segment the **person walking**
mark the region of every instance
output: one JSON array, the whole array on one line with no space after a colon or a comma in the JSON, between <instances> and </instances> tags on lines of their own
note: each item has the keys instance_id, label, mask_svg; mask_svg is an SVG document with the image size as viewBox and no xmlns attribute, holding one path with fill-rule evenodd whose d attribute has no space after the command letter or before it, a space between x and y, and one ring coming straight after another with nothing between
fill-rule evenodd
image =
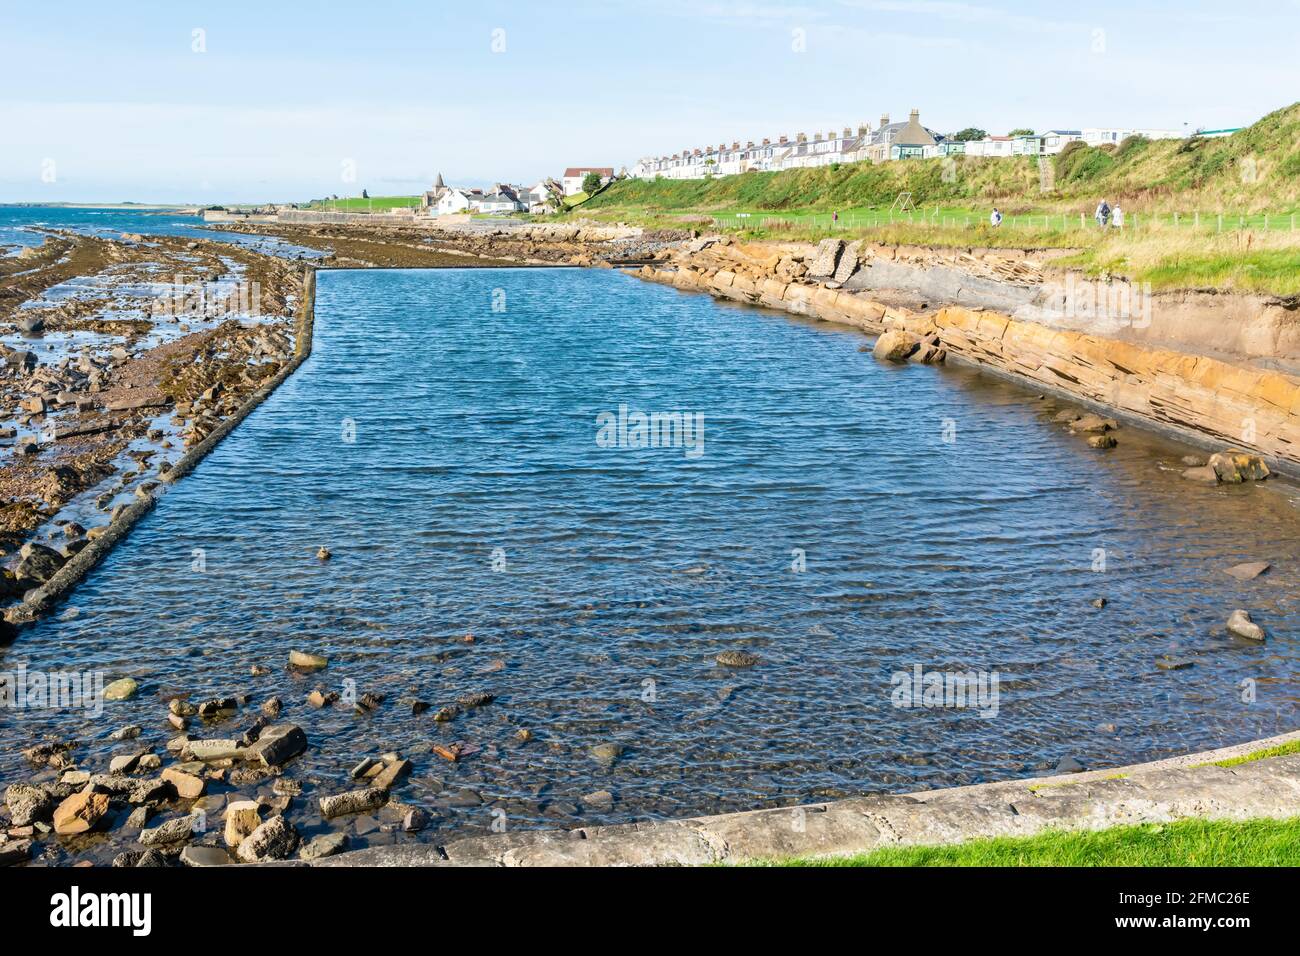
<instances>
[{"instance_id":1,"label":"person walking","mask_svg":"<svg viewBox=\"0 0 1300 956\"><path fill-rule=\"evenodd\" d=\"M1122 229L1124 225L1124 213L1120 205L1116 204L1113 208L1112 214L1111 216L1112 224L1115 228Z\"/></svg>"},{"instance_id":2,"label":"person walking","mask_svg":"<svg viewBox=\"0 0 1300 956\"><path fill-rule=\"evenodd\" d=\"M1103 197L1095 212L1095 218L1099 227L1104 228L1108 223L1111 212L1111 208Z\"/></svg>"},{"instance_id":3,"label":"person walking","mask_svg":"<svg viewBox=\"0 0 1300 956\"><path fill-rule=\"evenodd\" d=\"M998 208L994 207L990 216L990 225L995 228L999 227L1002 221L1002 214Z\"/></svg>"}]
</instances>

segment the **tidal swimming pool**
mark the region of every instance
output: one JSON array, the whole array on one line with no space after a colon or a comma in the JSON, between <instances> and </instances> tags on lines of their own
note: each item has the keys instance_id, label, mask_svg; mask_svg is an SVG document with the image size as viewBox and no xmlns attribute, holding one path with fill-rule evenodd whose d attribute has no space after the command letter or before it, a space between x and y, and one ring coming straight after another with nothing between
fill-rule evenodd
<instances>
[{"instance_id":1,"label":"tidal swimming pool","mask_svg":"<svg viewBox=\"0 0 1300 956\"><path fill-rule=\"evenodd\" d=\"M82 741L72 754L82 769L105 771L112 753L166 749L166 696L254 695L249 708L195 736L237 736L272 694L312 744L285 772L305 786L288 817L306 833L347 828L358 845L509 826L566 825L700 814L1030 775L1071 756L1090 768L1118 765L1295 729L1298 673L1294 629L1300 525L1296 488L1280 482L1208 489L1179 479L1185 447L1125 427L1116 450L1098 451L1051 420L1062 404L965 369L876 363L859 332L687 294L607 270L322 271L319 278L314 353L304 366L168 495L59 610L0 653L0 671L97 670L139 680L140 694L95 716L76 709L0 710L0 783L32 778L18 751L45 736ZM429 809L434 824L420 837L386 831L384 815L320 821L314 797L352 787L350 768L386 750L415 763L396 799ZM919 673L974 676L968 706L899 706ZM376 711L306 705L314 688L386 695ZM1230 638L1222 625L1234 607L1246 607L1271 635L1263 645ZM213 781L205 806L272 793L269 780L240 788ZM286 669L290 648L328 655L330 668L306 677ZM496 698L440 723L434 712L473 691ZM1269 574L1242 584L1223 570L1248 559L1274 562ZM480 749L454 765L430 750L455 741ZM756 655L753 667L721 666L716 656L731 650ZM639 412L663 440L638 448ZM144 729L130 745L107 740L127 723ZM611 762L591 754L602 743L622 748Z\"/></svg>"}]
</instances>

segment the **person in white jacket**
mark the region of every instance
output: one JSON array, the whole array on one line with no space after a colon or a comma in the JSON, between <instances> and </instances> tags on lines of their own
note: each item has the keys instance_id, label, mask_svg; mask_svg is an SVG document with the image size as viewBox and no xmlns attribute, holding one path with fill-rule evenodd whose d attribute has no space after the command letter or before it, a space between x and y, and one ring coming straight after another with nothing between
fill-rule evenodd
<instances>
[{"instance_id":1,"label":"person in white jacket","mask_svg":"<svg viewBox=\"0 0 1300 956\"><path fill-rule=\"evenodd\" d=\"M991 226L995 228L1001 225L1002 217L1001 211L994 207L990 216L990 220Z\"/></svg>"},{"instance_id":2,"label":"person in white jacket","mask_svg":"<svg viewBox=\"0 0 1300 956\"><path fill-rule=\"evenodd\" d=\"M1114 227L1122 229L1124 225L1124 213L1121 207L1117 204L1112 211L1111 222Z\"/></svg>"}]
</instances>

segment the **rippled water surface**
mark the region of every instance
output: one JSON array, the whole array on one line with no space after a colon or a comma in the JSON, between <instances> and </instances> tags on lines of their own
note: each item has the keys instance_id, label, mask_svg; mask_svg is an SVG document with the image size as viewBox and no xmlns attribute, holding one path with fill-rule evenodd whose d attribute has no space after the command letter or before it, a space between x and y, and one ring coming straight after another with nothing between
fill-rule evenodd
<instances>
[{"instance_id":1,"label":"rippled water surface","mask_svg":"<svg viewBox=\"0 0 1300 956\"><path fill-rule=\"evenodd\" d=\"M1095 768L1294 730L1298 665L1293 620L1299 535L1295 488L1282 483L1210 490L1178 478L1180 447L1126 428L1115 451L1098 452L1051 420L1059 404L966 370L877 364L856 332L711 300L601 270L448 270L321 273L314 354L301 370L171 493L75 594L61 617L29 629L0 659L4 667L99 669L140 680L141 695L95 719L57 711L2 713L1 780L25 776L15 751L44 734L82 738L81 766L104 769L116 727L138 722L158 752L169 735L161 694L281 696L314 745L290 770L314 794L344 788L349 768L365 755L395 749L416 762L402 799L434 811L435 835L490 826L495 808L519 826L719 812L866 792L975 782L1040 772L1069 755ZM1001 679L997 714L892 707L891 675L913 669L997 671ZM596 416L620 407L703 414L704 449L600 447ZM303 700L313 687L344 689L386 694L376 713L309 709ZM1222 624L1234 607L1247 607L1271 634L1263 646L1229 638ZM438 725L432 710L479 689L498 695L494 703ZM308 678L284 668L291 647L328 654L332 666ZM482 751L453 766L429 752L432 742L477 744ZM1242 585L1222 569L1257 558L1275 562L1271 573ZM719 667L714 656L729 649L758 654L754 668ZM363 842L394 839L365 821L343 820ZM589 748L612 741L625 749L612 765L593 759ZM600 789L614 794L613 809L589 809L580 798ZM1181 671L1156 668L1162 654L1194 663ZM242 730L255 708L207 736Z\"/></svg>"}]
</instances>

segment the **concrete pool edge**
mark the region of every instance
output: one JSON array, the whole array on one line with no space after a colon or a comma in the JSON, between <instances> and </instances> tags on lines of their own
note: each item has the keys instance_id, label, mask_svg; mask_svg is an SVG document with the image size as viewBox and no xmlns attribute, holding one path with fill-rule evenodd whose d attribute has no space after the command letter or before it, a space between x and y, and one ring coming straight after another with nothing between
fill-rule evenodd
<instances>
[{"instance_id":1,"label":"concrete pool edge","mask_svg":"<svg viewBox=\"0 0 1300 956\"><path fill-rule=\"evenodd\" d=\"M1300 741L1300 730L1237 745L1117 768L892 795L873 795L794 807L754 810L711 816L566 830L540 830L467 837L436 843L384 846L347 852L310 863L317 867L496 866L654 866L722 864L761 860L850 855L887 847L938 845L992 837L1028 837L1049 829L1084 830L1194 818L1213 819L1281 818L1300 814L1300 753L1257 759L1227 768L1215 763ZM297 861L271 865L305 866Z\"/></svg>"},{"instance_id":2,"label":"concrete pool edge","mask_svg":"<svg viewBox=\"0 0 1300 956\"><path fill-rule=\"evenodd\" d=\"M113 521L108 524L104 532L66 562L46 583L35 589L20 602L5 609L3 617L4 630L0 632L0 643L13 640L17 628L33 623L45 615L90 573L156 504L175 482L191 472L225 437L279 388L311 355L314 330L316 269L308 264L304 269L303 296L297 307L294 353L288 362L264 385L251 394L243 404L179 459L161 478L159 486L131 504Z\"/></svg>"}]
</instances>

